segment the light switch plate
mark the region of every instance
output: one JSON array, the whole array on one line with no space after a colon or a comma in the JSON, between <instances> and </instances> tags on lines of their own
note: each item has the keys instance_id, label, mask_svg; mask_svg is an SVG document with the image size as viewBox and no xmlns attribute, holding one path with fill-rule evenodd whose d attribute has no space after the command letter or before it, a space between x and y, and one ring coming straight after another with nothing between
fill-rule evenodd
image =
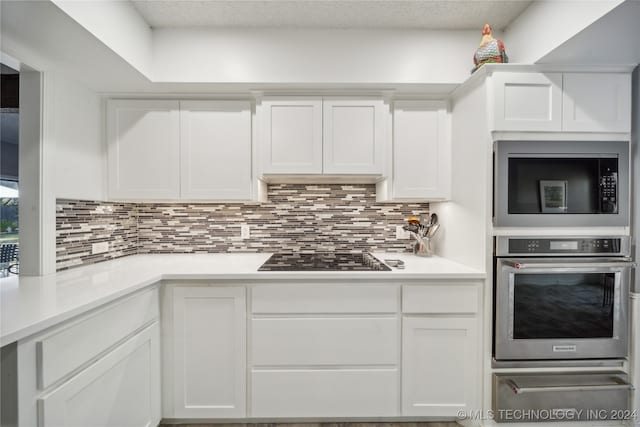
<instances>
[{"instance_id":1,"label":"light switch plate","mask_svg":"<svg viewBox=\"0 0 640 427\"><path fill-rule=\"evenodd\" d=\"M396 239L401 240L406 240L410 239L410 235L409 232L403 229L403 226L399 225L397 225L396 228Z\"/></svg>"},{"instance_id":2,"label":"light switch plate","mask_svg":"<svg viewBox=\"0 0 640 427\"><path fill-rule=\"evenodd\" d=\"M102 242L98 243L93 243L92 246L92 254L97 254L104 253L109 251L109 242Z\"/></svg>"},{"instance_id":3,"label":"light switch plate","mask_svg":"<svg viewBox=\"0 0 640 427\"><path fill-rule=\"evenodd\" d=\"M241 227L241 239L249 239L250 237L250 226L247 224L242 224Z\"/></svg>"}]
</instances>

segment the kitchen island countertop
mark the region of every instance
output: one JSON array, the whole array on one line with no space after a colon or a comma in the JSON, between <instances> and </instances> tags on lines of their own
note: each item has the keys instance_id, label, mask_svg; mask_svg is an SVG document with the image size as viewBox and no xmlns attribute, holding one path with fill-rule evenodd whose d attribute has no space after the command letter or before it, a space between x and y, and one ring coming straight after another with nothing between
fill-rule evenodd
<instances>
[{"instance_id":1,"label":"kitchen island countertop","mask_svg":"<svg viewBox=\"0 0 640 427\"><path fill-rule=\"evenodd\" d=\"M405 281L444 279L485 279L485 272L439 257L421 258L408 253L372 253L381 261L392 258L404 260L405 270L379 271L281 271L271 272L257 271L259 266L270 257L271 253L226 253L221 254L169 254L135 255L95 264L74 268L49 275L33 277L11 277L0 279L0 346L22 339L83 313L163 280L192 280L241 281L253 284L294 280L308 282L349 280L349 284L378 282L399 283Z\"/></svg>"}]
</instances>

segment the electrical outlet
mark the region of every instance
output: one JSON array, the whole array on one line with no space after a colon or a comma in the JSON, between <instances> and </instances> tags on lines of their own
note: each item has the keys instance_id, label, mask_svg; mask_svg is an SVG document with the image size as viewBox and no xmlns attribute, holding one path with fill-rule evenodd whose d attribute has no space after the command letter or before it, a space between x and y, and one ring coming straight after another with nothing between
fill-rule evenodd
<instances>
[{"instance_id":1,"label":"electrical outlet","mask_svg":"<svg viewBox=\"0 0 640 427\"><path fill-rule=\"evenodd\" d=\"M396 239L401 240L406 240L410 239L410 235L409 232L403 229L403 226L399 225L397 225L396 228Z\"/></svg>"},{"instance_id":2,"label":"electrical outlet","mask_svg":"<svg viewBox=\"0 0 640 427\"><path fill-rule=\"evenodd\" d=\"M93 243L92 246L92 254L97 254L104 253L109 251L109 242L102 242L98 243Z\"/></svg>"},{"instance_id":3,"label":"electrical outlet","mask_svg":"<svg viewBox=\"0 0 640 427\"><path fill-rule=\"evenodd\" d=\"M249 239L250 237L250 226L247 224L242 224L241 227L241 239Z\"/></svg>"}]
</instances>

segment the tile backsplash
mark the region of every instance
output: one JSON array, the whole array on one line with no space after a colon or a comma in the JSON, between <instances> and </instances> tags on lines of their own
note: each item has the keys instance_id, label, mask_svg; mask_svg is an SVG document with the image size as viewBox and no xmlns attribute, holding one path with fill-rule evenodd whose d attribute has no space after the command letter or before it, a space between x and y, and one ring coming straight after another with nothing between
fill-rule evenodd
<instances>
[{"instance_id":1,"label":"tile backsplash","mask_svg":"<svg viewBox=\"0 0 640 427\"><path fill-rule=\"evenodd\" d=\"M136 203L129 203L103 202L57 199L56 204L56 266L58 270L65 269L70 267L104 261L119 257L138 253L137 211ZM92 244L109 242L109 251L98 254L92 254Z\"/></svg>"},{"instance_id":2,"label":"tile backsplash","mask_svg":"<svg viewBox=\"0 0 640 427\"><path fill-rule=\"evenodd\" d=\"M375 203L375 185L321 185L279 184L268 186L268 202L260 204L212 203L122 203L57 200L57 266L59 270L79 265L97 262L135 253L202 253L225 252L326 251L380 250L398 252L410 250L411 241L395 239L395 226L403 224L405 217L413 215L426 215L429 207L427 203ZM110 252L91 256L91 243L110 241ZM240 239L241 224L249 225L250 235L249 239Z\"/></svg>"}]
</instances>

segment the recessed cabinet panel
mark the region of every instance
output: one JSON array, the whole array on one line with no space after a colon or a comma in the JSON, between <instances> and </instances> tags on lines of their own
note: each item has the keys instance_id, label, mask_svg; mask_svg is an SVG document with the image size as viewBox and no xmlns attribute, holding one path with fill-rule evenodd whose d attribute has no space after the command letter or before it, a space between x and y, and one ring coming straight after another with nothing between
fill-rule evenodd
<instances>
[{"instance_id":1,"label":"recessed cabinet panel","mask_svg":"<svg viewBox=\"0 0 640 427\"><path fill-rule=\"evenodd\" d=\"M258 318L252 320L252 362L254 366L286 366L351 365L395 365L399 362L396 347L398 336L398 322L396 317L375 317L359 318L349 317L339 318Z\"/></svg>"},{"instance_id":2,"label":"recessed cabinet panel","mask_svg":"<svg viewBox=\"0 0 640 427\"><path fill-rule=\"evenodd\" d=\"M173 290L174 390L174 417L179 418L236 417L245 417L246 338L245 289L241 287L177 287Z\"/></svg>"},{"instance_id":3,"label":"recessed cabinet panel","mask_svg":"<svg viewBox=\"0 0 640 427\"><path fill-rule=\"evenodd\" d=\"M403 320L402 393L402 416L432 416L455 417L459 410L470 410L473 406L478 383L479 367L476 361L478 357L477 318L450 318L408 317L404 316Z\"/></svg>"},{"instance_id":4,"label":"recessed cabinet panel","mask_svg":"<svg viewBox=\"0 0 640 427\"><path fill-rule=\"evenodd\" d=\"M386 130L386 116L384 112L384 104L382 100L350 100L326 98L323 101L323 149L324 153L323 174L378 174L382 172L383 142Z\"/></svg>"},{"instance_id":5,"label":"recessed cabinet panel","mask_svg":"<svg viewBox=\"0 0 640 427\"><path fill-rule=\"evenodd\" d=\"M263 131L261 144L263 174L317 174L322 173L322 98L286 99L264 99L262 105Z\"/></svg>"},{"instance_id":6,"label":"recessed cabinet panel","mask_svg":"<svg viewBox=\"0 0 640 427\"><path fill-rule=\"evenodd\" d=\"M600 73L564 73L563 78L563 131L609 132L631 132L631 78L630 74Z\"/></svg>"},{"instance_id":7,"label":"recessed cabinet panel","mask_svg":"<svg viewBox=\"0 0 640 427\"><path fill-rule=\"evenodd\" d=\"M39 425L72 427L89 426L103 427L118 426L144 427L158 425L160 418L160 398L158 325L156 323L130 339L68 381L42 396L38 399L39 417Z\"/></svg>"},{"instance_id":8,"label":"recessed cabinet panel","mask_svg":"<svg viewBox=\"0 0 640 427\"><path fill-rule=\"evenodd\" d=\"M518 73L500 72L493 75L492 79L494 86L494 121L492 130L503 131L562 131L562 73Z\"/></svg>"},{"instance_id":9,"label":"recessed cabinet panel","mask_svg":"<svg viewBox=\"0 0 640 427\"><path fill-rule=\"evenodd\" d=\"M450 170L451 154L448 139L446 110L443 103L428 101L396 101L394 105L393 122L393 182L392 197L397 200L426 199L445 199L449 197L450 189Z\"/></svg>"},{"instance_id":10,"label":"recessed cabinet panel","mask_svg":"<svg viewBox=\"0 0 640 427\"><path fill-rule=\"evenodd\" d=\"M181 101L180 107L181 149L181 198L188 199L247 200L251 198L251 106L250 102L234 101Z\"/></svg>"},{"instance_id":11,"label":"recessed cabinet panel","mask_svg":"<svg viewBox=\"0 0 640 427\"><path fill-rule=\"evenodd\" d=\"M397 416L398 384L397 369L392 369L367 369L317 370L311 369L281 370L253 370L252 375L252 385L251 404L253 417L358 417Z\"/></svg>"},{"instance_id":12,"label":"recessed cabinet panel","mask_svg":"<svg viewBox=\"0 0 640 427\"><path fill-rule=\"evenodd\" d=\"M180 191L180 174L178 161L180 154L179 101L155 100L110 100L108 104L108 122L107 129L109 168L109 197L116 199L178 199Z\"/></svg>"}]
</instances>

